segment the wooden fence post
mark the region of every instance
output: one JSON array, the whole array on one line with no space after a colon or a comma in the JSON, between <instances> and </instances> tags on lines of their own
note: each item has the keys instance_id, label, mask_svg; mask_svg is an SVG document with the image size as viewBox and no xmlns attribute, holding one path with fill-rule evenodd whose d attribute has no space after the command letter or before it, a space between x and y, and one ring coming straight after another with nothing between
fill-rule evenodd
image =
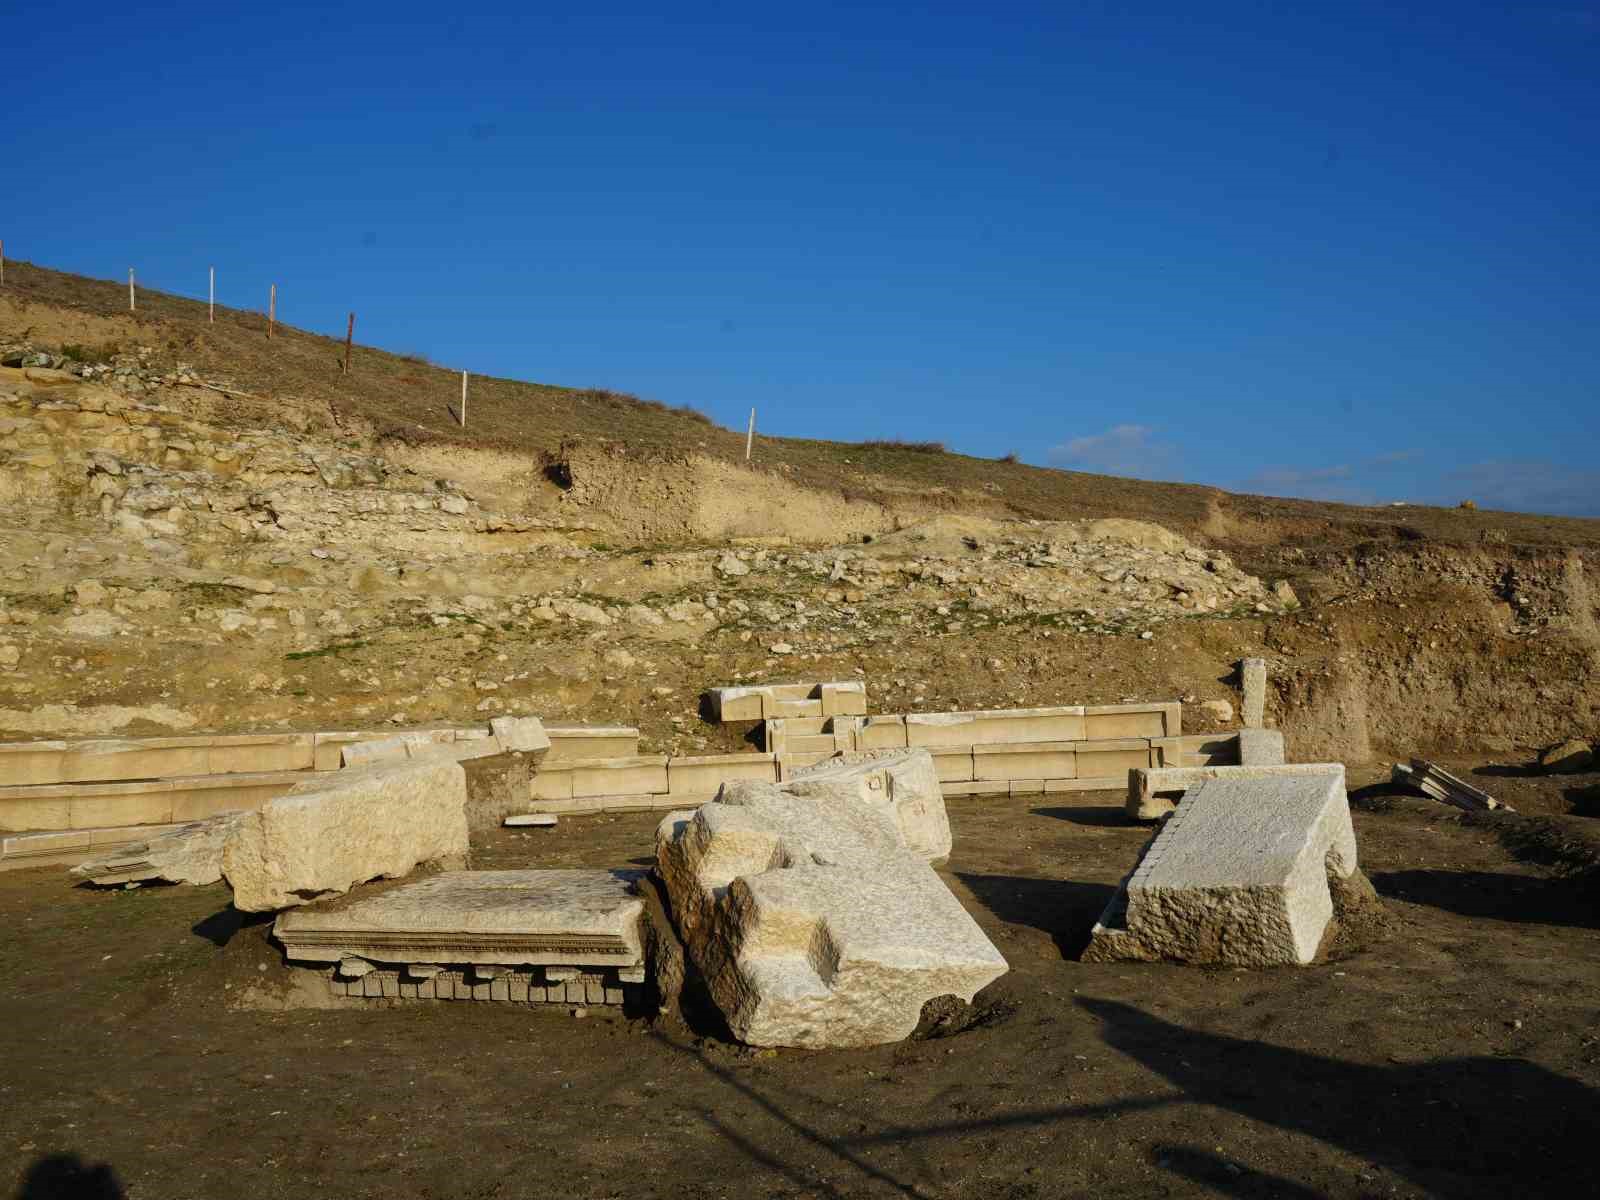
<instances>
[{"instance_id":1,"label":"wooden fence post","mask_svg":"<svg viewBox=\"0 0 1600 1200\"><path fill-rule=\"evenodd\" d=\"M351 360L351 353L355 320L355 315L353 311L349 313L348 321L344 360L342 369L343 373L348 374L350 370Z\"/></svg>"},{"instance_id":2,"label":"wooden fence post","mask_svg":"<svg viewBox=\"0 0 1600 1200\"><path fill-rule=\"evenodd\" d=\"M269 306L267 336L269 340L273 337L275 320L276 284L271 284L269 295Z\"/></svg>"}]
</instances>

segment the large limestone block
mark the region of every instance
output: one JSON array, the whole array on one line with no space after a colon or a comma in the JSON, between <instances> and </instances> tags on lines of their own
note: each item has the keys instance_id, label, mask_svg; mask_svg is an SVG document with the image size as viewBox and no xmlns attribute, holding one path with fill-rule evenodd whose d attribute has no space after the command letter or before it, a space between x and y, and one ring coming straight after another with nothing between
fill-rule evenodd
<instances>
[{"instance_id":1,"label":"large limestone block","mask_svg":"<svg viewBox=\"0 0 1600 1200\"><path fill-rule=\"evenodd\" d=\"M373 962L637 967L643 964L641 870L505 870L501 871L448 871L385 888L374 888L280 914L273 932L294 961L335 962L351 957Z\"/></svg>"},{"instance_id":2,"label":"large limestone block","mask_svg":"<svg viewBox=\"0 0 1600 1200\"><path fill-rule=\"evenodd\" d=\"M792 795L851 802L890 813L904 845L924 858L936 861L947 857L952 847L952 836L940 783L931 754L925 749L901 751L849 753L792 771L792 777L780 786Z\"/></svg>"},{"instance_id":3,"label":"large limestone block","mask_svg":"<svg viewBox=\"0 0 1600 1200\"><path fill-rule=\"evenodd\" d=\"M446 759L429 757L341 771L311 779L242 818L227 838L223 853L223 874L234 891L234 905L242 911L272 911L340 893L375 877L399 877L430 861L463 859L468 849L465 772L459 764Z\"/></svg>"},{"instance_id":4,"label":"large limestone block","mask_svg":"<svg viewBox=\"0 0 1600 1200\"><path fill-rule=\"evenodd\" d=\"M1349 879L1357 869L1356 845L1342 775L1317 775L1211 779L1190 789L1099 920L1084 956L1085 961L1172 961L1250 966L1305 964L1314 959L1335 910L1328 878Z\"/></svg>"},{"instance_id":5,"label":"large limestone block","mask_svg":"<svg viewBox=\"0 0 1600 1200\"><path fill-rule=\"evenodd\" d=\"M874 1045L902 1039L914 1030L926 1001L949 994L967 1000L1007 969L1003 958L920 855L906 848L889 809L834 798L787 794L771 784L739 783L725 787L719 799L692 813L671 813L658 832L658 865L686 948L736 1037L757 1046L846 1047Z\"/></svg>"},{"instance_id":6,"label":"large limestone block","mask_svg":"<svg viewBox=\"0 0 1600 1200\"><path fill-rule=\"evenodd\" d=\"M222 850L227 837L243 813L231 812L180 827L144 841L120 846L109 853L85 862L72 869L72 874L97 885L118 886L135 882L161 881L177 884L208 885L222 879Z\"/></svg>"}]
</instances>

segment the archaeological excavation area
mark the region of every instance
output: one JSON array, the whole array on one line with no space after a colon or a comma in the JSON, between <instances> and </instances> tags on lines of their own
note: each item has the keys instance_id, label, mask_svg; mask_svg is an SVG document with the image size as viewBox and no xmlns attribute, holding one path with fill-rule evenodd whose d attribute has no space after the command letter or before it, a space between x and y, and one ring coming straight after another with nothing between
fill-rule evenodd
<instances>
[{"instance_id":1,"label":"archaeological excavation area","mask_svg":"<svg viewBox=\"0 0 1600 1200\"><path fill-rule=\"evenodd\" d=\"M337 389L320 383L321 342L285 334L270 361L228 322L202 329L177 306L125 323L112 302L0 294L0 1197L359 1197L1321 1197L1588 1195L1600 1122L1600 762L1600 535L1589 521L1310 504L845 443L757 442L621 398L485 381L471 437L440 418L431 368L373 351Z\"/></svg>"}]
</instances>

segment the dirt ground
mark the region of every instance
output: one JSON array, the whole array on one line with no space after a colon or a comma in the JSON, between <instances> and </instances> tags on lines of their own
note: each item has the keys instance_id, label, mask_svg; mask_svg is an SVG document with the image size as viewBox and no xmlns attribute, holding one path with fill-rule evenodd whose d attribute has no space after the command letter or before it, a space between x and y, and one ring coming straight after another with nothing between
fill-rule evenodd
<instances>
[{"instance_id":1,"label":"dirt ground","mask_svg":"<svg viewBox=\"0 0 1600 1200\"><path fill-rule=\"evenodd\" d=\"M951 799L956 848L944 875L1013 968L978 998L987 1019L958 1035L855 1052L747 1051L706 1030L683 1032L601 1014L434 1002L272 1012L237 1001L278 992L286 972L261 920L239 921L224 886L95 892L48 868L0 874L0 1185L21 1197L358 1197L1077 1196L1529 1196L1590 1194L1600 1119L1600 935L1592 885L1511 852L1497 828L1423 799L1391 798L1369 769L1350 777L1362 862L1384 900L1385 916L1323 966L1268 971L1076 963L1090 926L1149 832L1124 822L1118 795ZM655 813L565 819L557 829L498 833L475 850L475 866L597 866L650 861ZM1495 765L1451 763L1529 815L1553 814L1581 831L1597 777L1540 778Z\"/></svg>"}]
</instances>

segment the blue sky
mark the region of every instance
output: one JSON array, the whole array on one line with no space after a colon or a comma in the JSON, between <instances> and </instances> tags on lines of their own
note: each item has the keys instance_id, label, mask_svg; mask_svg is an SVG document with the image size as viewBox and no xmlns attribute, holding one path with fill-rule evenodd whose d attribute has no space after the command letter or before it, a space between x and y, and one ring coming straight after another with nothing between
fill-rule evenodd
<instances>
[{"instance_id":1,"label":"blue sky","mask_svg":"<svg viewBox=\"0 0 1600 1200\"><path fill-rule=\"evenodd\" d=\"M282 320L332 333L354 307L362 340L485 373L616 389L699 408L736 427L754 404L762 430L801 437L938 439L966 453L1364 503L1399 499L1600 515L1600 221L1600 7L1454 4L1144 4L439 6L34 5L9 5L0 144L0 231L10 256L108 278L135 266L147 285L198 296L214 263L224 303L259 308L276 280Z\"/></svg>"}]
</instances>

